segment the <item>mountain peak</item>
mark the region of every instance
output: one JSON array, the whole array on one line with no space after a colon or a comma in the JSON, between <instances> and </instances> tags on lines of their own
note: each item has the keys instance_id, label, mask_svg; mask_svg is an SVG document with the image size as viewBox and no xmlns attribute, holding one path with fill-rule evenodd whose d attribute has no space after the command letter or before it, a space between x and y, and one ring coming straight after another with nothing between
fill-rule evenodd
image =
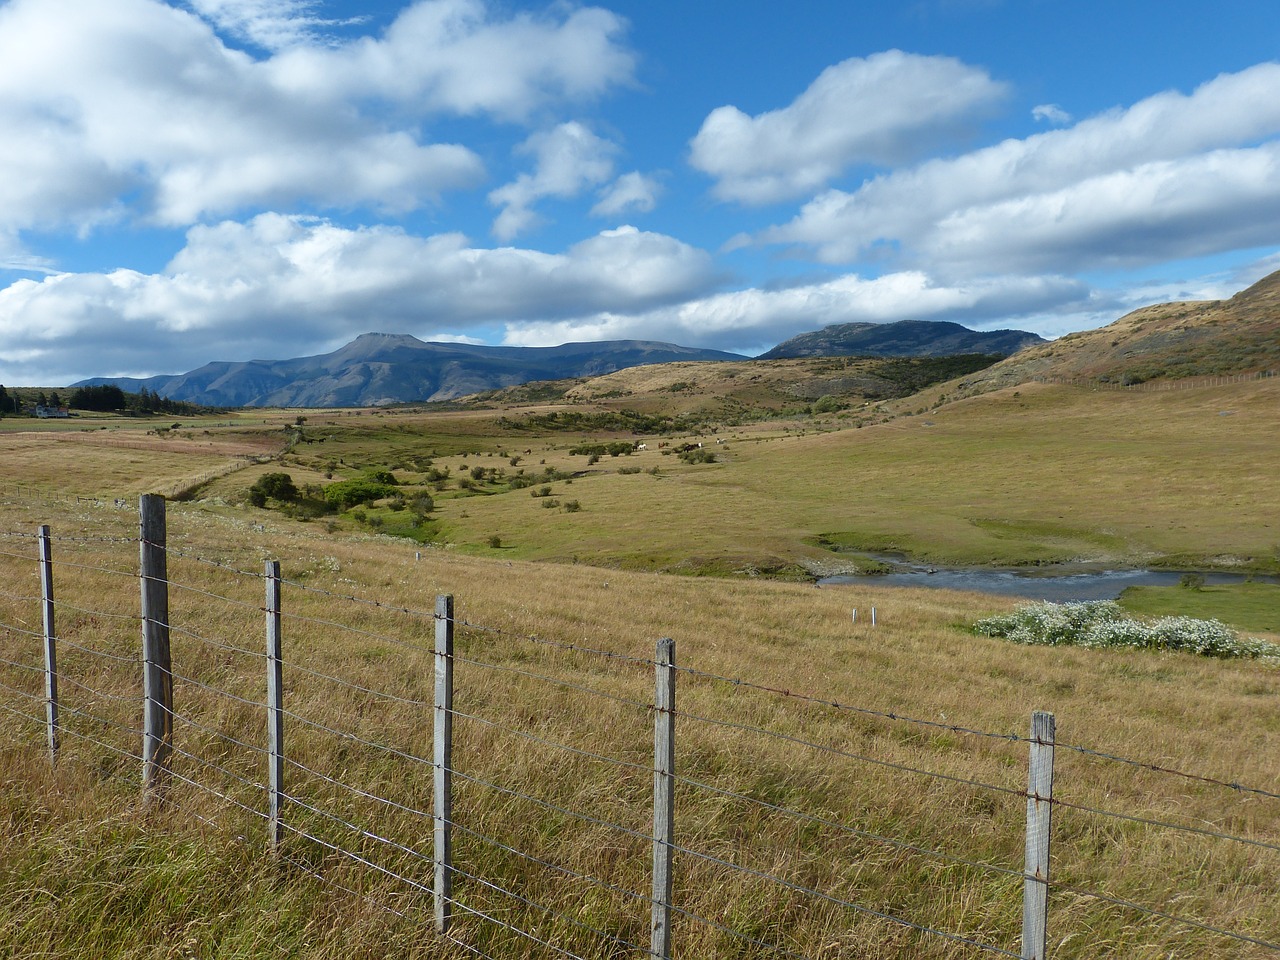
<instances>
[{"instance_id":1,"label":"mountain peak","mask_svg":"<svg viewBox=\"0 0 1280 960\"><path fill-rule=\"evenodd\" d=\"M759 359L828 356L939 356L972 353L1011 355L1026 346L1045 342L1037 334L1017 330L974 331L950 321L905 320L880 324L862 322L830 325L819 331L802 334L785 341L763 355Z\"/></svg>"}]
</instances>

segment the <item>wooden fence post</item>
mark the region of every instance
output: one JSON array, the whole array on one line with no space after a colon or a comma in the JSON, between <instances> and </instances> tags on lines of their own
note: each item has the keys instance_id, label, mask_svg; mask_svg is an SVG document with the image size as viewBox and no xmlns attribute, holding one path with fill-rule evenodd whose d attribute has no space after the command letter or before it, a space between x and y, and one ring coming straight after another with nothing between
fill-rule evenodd
<instances>
[{"instance_id":1,"label":"wooden fence post","mask_svg":"<svg viewBox=\"0 0 1280 960\"><path fill-rule=\"evenodd\" d=\"M669 960L671 953L671 915L674 826L675 724L675 694L676 676L673 639L665 638L657 643L655 703L654 768L653 876L651 919L651 955L662 960Z\"/></svg>"},{"instance_id":2,"label":"wooden fence post","mask_svg":"<svg viewBox=\"0 0 1280 960\"><path fill-rule=\"evenodd\" d=\"M148 494L140 497L140 570L143 628L143 680L144 694L143 779L144 789L149 795L162 786L173 742L173 688L169 628L166 534L166 506L163 496Z\"/></svg>"},{"instance_id":3,"label":"wooden fence post","mask_svg":"<svg viewBox=\"0 0 1280 960\"><path fill-rule=\"evenodd\" d=\"M268 795L269 845L272 853L276 854L282 840L281 799L283 784L283 721L281 599L280 566L279 561L265 561L266 601L267 681L268 773Z\"/></svg>"},{"instance_id":4,"label":"wooden fence post","mask_svg":"<svg viewBox=\"0 0 1280 960\"><path fill-rule=\"evenodd\" d=\"M54 596L50 530L49 525L41 525L39 529L38 538L41 579L44 640L47 737L51 763L56 763L59 747L59 715Z\"/></svg>"},{"instance_id":5,"label":"wooden fence post","mask_svg":"<svg viewBox=\"0 0 1280 960\"><path fill-rule=\"evenodd\" d=\"M435 628L434 799L434 900L436 925L439 933L446 934L452 919L452 745L454 646L454 598L450 595L439 595L436 601Z\"/></svg>"},{"instance_id":6,"label":"wooden fence post","mask_svg":"<svg viewBox=\"0 0 1280 960\"><path fill-rule=\"evenodd\" d=\"M1025 960L1045 960L1047 939L1047 903L1050 862L1050 834L1055 733L1055 718L1052 713L1037 711L1032 714L1027 802L1027 821L1024 878L1024 902L1021 957Z\"/></svg>"}]
</instances>

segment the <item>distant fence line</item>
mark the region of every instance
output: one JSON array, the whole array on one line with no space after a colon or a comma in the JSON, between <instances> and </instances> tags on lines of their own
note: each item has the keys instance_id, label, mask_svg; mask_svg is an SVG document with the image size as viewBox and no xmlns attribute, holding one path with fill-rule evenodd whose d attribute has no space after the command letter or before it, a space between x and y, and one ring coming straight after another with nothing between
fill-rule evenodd
<instances>
[{"instance_id":1,"label":"distant fence line","mask_svg":"<svg viewBox=\"0 0 1280 960\"><path fill-rule=\"evenodd\" d=\"M212 796L264 823L267 848L280 857L290 835L431 898L435 931L447 941L478 956L490 955L453 935L458 916L504 928L526 944L566 956L579 956L536 929L537 916L579 927L608 953L667 958L680 950L672 925L705 926L747 948L785 956L807 956L755 930L739 930L722 918L701 916L682 903L672 878L676 858L775 886L779 896L874 919L984 954L1041 960L1049 955L1048 924L1053 890L1117 907L1157 923L1171 922L1235 945L1280 953L1280 943L1243 928L1229 929L1054 878L1050 853L1051 821L1060 807L1276 853L1280 843L1069 802L1054 796L1054 748L1273 802L1280 796L1268 790L1057 741L1054 715L1035 710L1027 737L916 718L793 692L677 665L674 640L659 639L652 660L522 636L541 649L652 677L652 696L620 695L455 650L455 631L459 626L491 636L510 634L456 617L453 596L439 596L430 612L330 592L282 577L279 561L268 560L259 574L168 547L164 498L143 496L138 538L60 538L64 544L137 545L141 606L137 615L78 607L57 588L51 529L1 535L34 542L34 554L0 550L0 558L37 566L40 596L0 593L5 649L0 709L42 728L43 747L57 764L69 737L94 744L135 767L145 799L160 803L181 783ZM804 749L927 777L943 788L988 792L1026 803L1022 870L979 862L724 787L682 773L677 721L733 729ZM1021 935L1016 949L963 932L944 930L771 869L746 866L686 839L675 816L677 790L707 792L850 837L1022 884ZM1025 747L1025 790L918 768L781 732L677 708L677 681L731 685L822 710ZM286 705L282 637L289 622L385 642L430 662L432 699L370 687L299 663L290 667L365 705L406 706L432 716L431 756L388 745L357 730L331 726ZM482 780L455 751L454 720L505 731L530 746L651 778L652 828L643 829L557 806L526 787ZM509 721L454 708L457 667L508 674L542 692L619 706L652 717L652 755L646 760L605 756L591 747L556 743ZM649 849L651 888L636 892L484 833L455 808L455 780L534 804L583 829L612 831L633 847ZM458 835L597 890L613 901L648 909L648 943L636 943L617 933L627 922L585 922L554 906L533 902L454 858ZM379 795L377 785L345 783L342 770L313 768L309 755L291 752L285 720L300 730L322 731L348 748L385 754L392 761L431 770L431 803ZM142 633L141 657L70 643L101 670L136 671L141 700L92 687L91 670L74 677L59 661L58 611L137 625ZM221 603L264 618L262 648L215 638L200 624L178 623L170 612L170 590L189 592L202 608ZM195 665L174 664L173 636L191 640L220 661L246 656L259 664L260 692L234 693L195 675ZM429 624L435 645L286 610L285 591L340 601L358 615L375 611L390 615L415 637ZM231 580L259 582L261 602L219 594L170 578L170 555L212 566ZM389 812L431 825L429 847L407 835L386 835L378 823ZM291 776L377 810L366 821L289 783ZM125 569L59 561L60 566L114 578L136 576ZM175 681L193 701L209 697L203 713L190 713L175 696ZM40 630L28 629L14 610L38 605ZM259 730L268 729L265 746L243 739L240 725ZM501 914L474 899L483 893L513 905ZM220 716L229 710L245 716L230 733ZM134 739L137 749L110 743L112 733ZM291 861L323 878L323 871L298 858ZM217 760L203 755L196 740L214 749ZM466 896L454 890L457 879L468 880ZM67 687L88 697L65 697Z\"/></svg>"}]
</instances>

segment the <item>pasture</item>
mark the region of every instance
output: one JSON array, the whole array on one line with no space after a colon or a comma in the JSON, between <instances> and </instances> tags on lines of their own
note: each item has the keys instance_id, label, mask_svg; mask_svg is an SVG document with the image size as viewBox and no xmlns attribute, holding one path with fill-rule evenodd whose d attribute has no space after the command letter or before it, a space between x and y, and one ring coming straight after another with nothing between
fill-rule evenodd
<instances>
[{"instance_id":1,"label":"pasture","mask_svg":"<svg viewBox=\"0 0 1280 960\"><path fill-rule=\"evenodd\" d=\"M273 557L302 589L285 642L315 675L292 675L290 709L322 726L390 737L406 751L431 740L431 713L327 689L324 674L414 700L430 685L431 662L381 638L430 643L422 625L407 627L386 608L429 609L437 593L458 598L461 656L477 662L459 688L459 711L494 716L538 744L460 723L459 767L480 782L517 785L550 807L470 785L458 809L487 835L625 889L647 891L646 853L631 840L570 824L558 810L585 811L647 831L644 778L550 748L556 743L642 762L652 720L618 702L577 698L573 686L644 702L653 678L546 642L645 660L659 637L675 637L680 662L693 670L935 724L915 727L714 682L691 682L680 710L724 722L685 724L678 769L744 800L685 786L676 803L686 842L772 875L803 879L884 912L1016 950L1021 880L983 877L983 864L1022 870L1021 801L912 775L918 769L1019 791L1026 786L1021 749L947 728L1024 736L1032 709L1056 713L1059 741L1208 778L1199 782L1061 749L1057 777L1064 800L1053 847L1062 882L1112 899L1055 891L1050 902L1051 957L1264 957L1266 948L1214 936L1205 925L1280 940L1273 886L1280 835L1280 715L1276 666L1144 652L1021 647L973 634L972 622L1015 604L979 595L861 585L836 590L737 572L841 556L815 545L823 534L854 550L899 550L950 561L1159 560L1274 568L1278 387L1266 381L1170 395L1093 395L1068 388L1022 388L860 428L838 417L721 426L698 436L717 462L687 464L646 437L647 450L590 464L568 448L606 433L511 432L497 418L545 408L308 412L224 417L159 436L146 429L0 434L3 620L38 626L28 537L41 522L53 526L68 608L123 613L138 588L112 571L129 568L137 494L160 482L190 498L169 507L175 626L247 647L261 631L261 582L235 576ZM477 953L432 938L427 908L393 881L299 844L292 851L314 869L289 869L265 855L259 822L210 796L184 790L168 809L144 809L123 765L89 743L52 772L29 725L11 710L1 717L0 948L17 957L455 957ZM972 947L838 910L810 908L745 874L685 862L676 875L690 912L803 957L979 957ZM361 521L348 513L307 518L244 504L245 490L265 471L284 470L316 486L377 467L393 471L403 489L433 491L432 545L379 534L367 518L399 512L371 503ZM619 914L611 893L582 893L533 861L472 844L467 867L557 911L537 928L558 955L617 956L577 930L571 919L645 943L644 911ZM431 778L315 733L296 732L303 760L405 804L420 803ZM175 641L175 670L251 700L259 675L189 637ZM263 737L259 716L190 682L179 686L207 727L248 743ZM67 641L126 652L136 647L137 622L67 610L61 632ZM677 956L773 956L776 951L685 918ZM949 853L975 866L933 861L826 832L813 816ZM492 479L456 486L475 467L560 473L546 498ZM458 937L502 957L551 955L535 942L511 942L473 917ZM108 670L92 678L102 709L136 698L136 680ZM1224 849L1199 834L1165 834L1145 820L1246 837L1253 845ZM1125 901L1196 919L1199 929L1133 912ZM188 732L222 763L238 762L219 738ZM798 749L797 740L849 749L876 762ZM22 635L7 631L4 658L26 662ZM874 607L878 625L851 621L850 610ZM811 817L797 822L757 803L762 800ZM435 489L426 470L449 467L449 479ZM1262 788L1245 795L1208 780Z\"/></svg>"}]
</instances>

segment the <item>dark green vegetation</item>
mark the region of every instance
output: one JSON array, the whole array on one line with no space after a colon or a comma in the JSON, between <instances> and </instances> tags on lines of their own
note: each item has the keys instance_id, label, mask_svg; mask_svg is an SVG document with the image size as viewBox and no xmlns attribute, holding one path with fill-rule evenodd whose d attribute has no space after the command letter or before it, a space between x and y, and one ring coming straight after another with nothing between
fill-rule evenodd
<instances>
[{"instance_id":1,"label":"dark green vegetation","mask_svg":"<svg viewBox=\"0 0 1280 960\"><path fill-rule=\"evenodd\" d=\"M641 435L650 435L690 429L695 425L689 421L670 416L648 414L628 409L609 411L585 411L569 409L540 413L528 413L518 418L500 417L496 424L505 429L532 433L549 432L628 432Z\"/></svg>"}]
</instances>

